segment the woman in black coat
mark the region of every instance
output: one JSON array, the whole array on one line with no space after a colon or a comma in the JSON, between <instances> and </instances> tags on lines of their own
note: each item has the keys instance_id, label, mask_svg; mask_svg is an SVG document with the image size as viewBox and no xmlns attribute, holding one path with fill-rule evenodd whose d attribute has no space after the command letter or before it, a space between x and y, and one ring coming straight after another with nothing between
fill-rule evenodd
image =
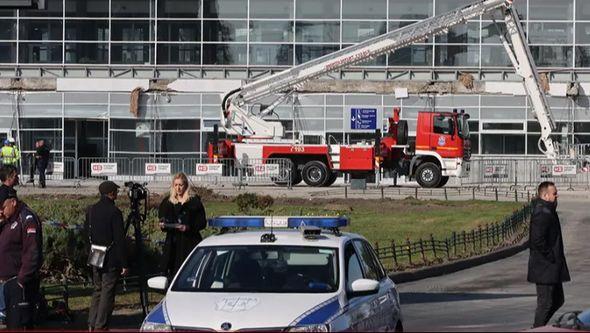
<instances>
[{"instance_id":1,"label":"woman in black coat","mask_svg":"<svg viewBox=\"0 0 590 333\"><path fill-rule=\"evenodd\" d=\"M166 233L166 238L163 253L163 260L162 265L165 272L169 279L173 278L176 273L186 258L194 248L202 239L199 231L206 227L206 213L199 197L189 189L188 178L184 173L179 173L174 176L169 195L164 198L159 207L160 229Z\"/></svg>"}]
</instances>

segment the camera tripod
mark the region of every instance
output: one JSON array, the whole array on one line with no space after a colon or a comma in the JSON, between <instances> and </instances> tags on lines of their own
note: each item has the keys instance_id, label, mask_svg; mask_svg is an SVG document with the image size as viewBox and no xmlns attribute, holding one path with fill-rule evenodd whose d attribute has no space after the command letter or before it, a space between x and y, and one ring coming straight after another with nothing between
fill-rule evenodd
<instances>
[{"instance_id":1,"label":"camera tripod","mask_svg":"<svg viewBox=\"0 0 590 333\"><path fill-rule=\"evenodd\" d=\"M148 304L149 304L145 270L143 237L141 229L141 226L145 221L147 214L147 196L144 200L144 209L143 213L140 211L141 199L131 199L131 210L126 221L125 234L128 233L130 226L133 226L136 252L136 265L138 276L139 294L141 306L144 318L148 312Z\"/></svg>"}]
</instances>

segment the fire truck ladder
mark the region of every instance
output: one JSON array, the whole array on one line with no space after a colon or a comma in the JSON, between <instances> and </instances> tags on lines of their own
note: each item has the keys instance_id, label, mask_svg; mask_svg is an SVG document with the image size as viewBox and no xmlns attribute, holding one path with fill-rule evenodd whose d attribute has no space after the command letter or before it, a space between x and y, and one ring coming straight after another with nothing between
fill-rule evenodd
<instances>
[{"instance_id":1,"label":"fire truck ladder","mask_svg":"<svg viewBox=\"0 0 590 333\"><path fill-rule=\"evenodd\" d=\"M430 36L447 33L450 28L456 25L464 23L473 18L500 8L511 8L512 0L486 0L472 3L452 11L423 20L396 30L361 42L343 49L272 75L256 80L228 93L224 98L222 104L222 120L227 133L252 138L280 139L283 135L283 126L278 122L267 122L261 118L272 113L274 108L284 101L308 81L349 66L354 65L424 40ZM284 94L269 106L262 110L257 115L251 114L246 110L246 105L251 105L258 102L263 98L275 94Z\"/></svg>"}]
</instances>

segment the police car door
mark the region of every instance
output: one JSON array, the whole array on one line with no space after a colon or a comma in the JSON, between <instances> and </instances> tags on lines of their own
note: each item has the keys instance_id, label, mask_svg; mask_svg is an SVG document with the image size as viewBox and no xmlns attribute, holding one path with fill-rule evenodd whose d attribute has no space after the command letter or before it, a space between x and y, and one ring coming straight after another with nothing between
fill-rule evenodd
<instances>
[{"instance_id":1,"label":"police car door","mask_svg":"<svg viewBox=\"0 0 590 333\"><path fill-rule=\"evenodd\" d=\"M378 298L380 293L363 296L355 296L350 294L352 283L359 279L370 278L371 272L366 272L360 256L352 242L348 242L345 247L346 283L347 295L348 299L347 310L350 323L350 330L355 331L377 331L383 328L380 322L380 314L377 306L379 302Z\"/></svg>"}]
</instances>

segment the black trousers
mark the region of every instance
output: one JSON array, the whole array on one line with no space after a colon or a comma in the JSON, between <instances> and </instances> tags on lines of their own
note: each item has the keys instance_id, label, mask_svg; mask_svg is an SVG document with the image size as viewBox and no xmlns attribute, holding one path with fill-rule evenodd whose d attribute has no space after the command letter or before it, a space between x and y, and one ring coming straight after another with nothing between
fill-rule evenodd
<instances>
[{"instance_id":1,"label":"black trousers","mask_svg":"<svg viewBox=\"0 0 590 333\"><path fill-rule=\"evenodd\" d=\"M562 283L558 284L549 284L551 285L539 284L536 285L537 297L537 305L533 327L545 326L549 321L553 315L564 303L564 293Z\"/></svg>"},{"instance_id":2,"label":"black trousers","mask_svg":"<svg viewBox=\"0 0 590 333\"><path fill-rule=\"evenodd\" d=\"M40 186L43 188L47 187L46 186L46 172L47 164L48 163L39 161L37 164L37 169L39 173L39 178Z\"/></svg>"},{"instance_id":3,"label":"black trousers","mask_svg":"<svg viewBox=\"0 0 590 333\"><path fill-rule=\"evenodd\" d=\"M27 328L32 328L34 324L34 312L35 306L39 298L39 281L34 281L26 284L24 288L18 285L17 279L11 279L4 284L4 291L6 310L6 326L8 330L15 330Z\"/></svg>"},{"instance_id":4,"label":"black trousers","mask_svg":"<svg viewBox=\"0 0 590 333\"><path fill-rule=\"evenodd\" d=\"M101 269L93 268L93 284L94 288L91 303L88 322L89 328L100 330L108 329L109 322L114 308L116 286L121 273L121 269Z\"/></svg>"}]
</instances>

